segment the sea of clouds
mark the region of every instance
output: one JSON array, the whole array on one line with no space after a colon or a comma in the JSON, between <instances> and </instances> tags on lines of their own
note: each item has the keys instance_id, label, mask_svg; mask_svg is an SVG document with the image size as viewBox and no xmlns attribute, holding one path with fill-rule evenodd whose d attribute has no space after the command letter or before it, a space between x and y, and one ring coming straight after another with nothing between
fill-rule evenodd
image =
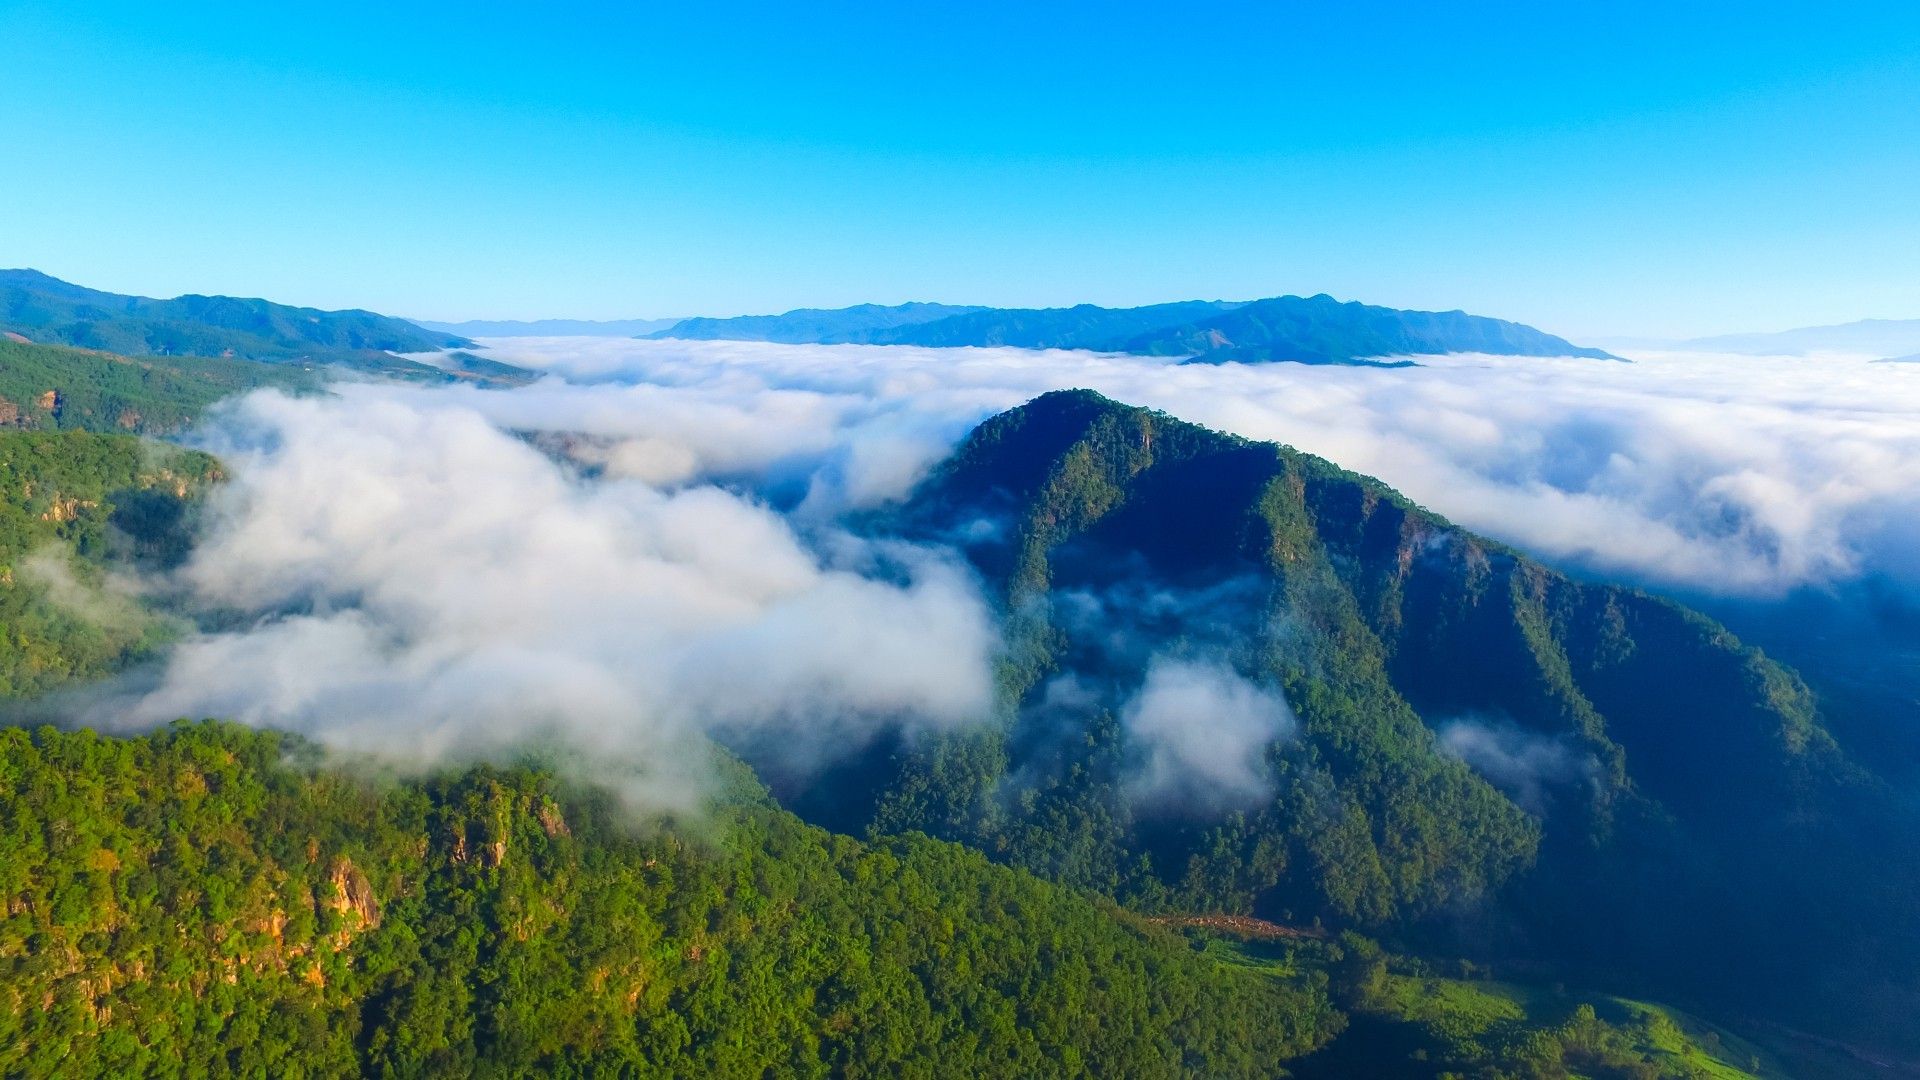
<instances>
[{"instance_id":1,"label":"sea of clouds","mask_svg":"<svg viewBox=\"0 0 1920 1080\"><path fill-rule=\"evenodd\" d=\"M1841 357L1635 356L1635 362L1452 356L1401 369L1180 364L1160 359L1052 351L526 338L495 341L492 355L547 375L513 391L350 384L323 398L257 393L221 408L195 440L229 464L193 558L153 589L207 616L143 683L93 705L92 722L136 727L201 714L303 731L339 748L418 760L488 755L534 734L550 734L621 773L640 802L689 807L704 786L693 748L709 737L777 746L795 762L826 761L885 732L938 730L992 719L998 642L988 601L962 562L947 550L865 540L839 527L846 512L899 499L981 419L1054 388L1083 387L1252 438L1278 440L1388 481L1428 508L1564 566L1698 592L1762 597L1874 577L1914 586L1920 571L1920 368ZM1160 800L1175 783L1233 793L1260 791L1258 744L1292 730L1285 702L1222 671L1164 665L1149 673L1122 715L1143 737L1136 791ZM1188 752L1181 719L1197 709L1243 716L1232 754L1207 760Z\"/></svg>"},{"instance_id":2,"label":"sea of clouds","mask_svg":"<svg viewBox=\"0 0 1920 1080\"><path fill-rule=\"evenodd\" d=\"M690 476L731 470L812 469L815 501L834 508L897 497L979 419L1055 388L1082 387L1250 438L1282 442L1378 478L1455 521L1562 564L1695 591L1762 596L1876 574L1920 582L1920 533L1909 527L1920 508L1920 368L1846 356L1768 357L1640 353L1631 362L1466 355L1421 358L1419 367L1391 369L1297 365L1187 365L1164 359L1052 351L577 339L501 339L496 355L564 376L487 409L508 424L541 424L555 413L577 415L597 433L673 447L672 454L640 455L660 475Z\"/></svg>"}]
</instances>

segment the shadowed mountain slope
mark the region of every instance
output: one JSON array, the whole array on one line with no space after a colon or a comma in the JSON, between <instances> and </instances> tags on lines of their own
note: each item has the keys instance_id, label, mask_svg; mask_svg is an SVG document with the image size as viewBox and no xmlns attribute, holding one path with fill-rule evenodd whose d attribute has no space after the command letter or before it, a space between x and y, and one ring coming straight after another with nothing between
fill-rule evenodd
<instances>
[{"instance_id":1,"label":"shadowed mountain slope","mask_svg":"<svg viewBox=\"0 0 1920 1080\"><path fill-rule=\"evenodd\" d=\"M1000 732L877 748L859 768L833 776L831 798L809 789L783 793L804 813L831 815L839 828L922 829L973 844L1013 863L1152 908L1245 911L1287 921L1317 918L1514 958L1532 956L1597 977L1660 980L1690 993L1733 995L1746 1007L1873 1025L1916 998L1911 977L1869 999L1806 1001L1797 986L1840 987L1869 970L1892 978L1889 957L1920 955L1898 898L1913 885L1904 809L1835 745L1804 682L1705 617L1640 590L1577 582L1504 545L1465 532L1374 481L1279 445L1248 442L1078 390L1049 394L981 425L882 530L960 545L1001 602L1008 645L1002 673L1008 720ZM1212 805L1201 773L1185 805L1142 801L1140 777L1162 751L1136 729L1146 672L1171 660L1209 665L1286 700L1299 728L1255 749L1271 783L1257 797L1225 809ZM1218 745L1232 726L1204 700L1179 719L1189 746ZM1842 921L1804 927L1807 903Z\"/></svg>"}]
</instances>

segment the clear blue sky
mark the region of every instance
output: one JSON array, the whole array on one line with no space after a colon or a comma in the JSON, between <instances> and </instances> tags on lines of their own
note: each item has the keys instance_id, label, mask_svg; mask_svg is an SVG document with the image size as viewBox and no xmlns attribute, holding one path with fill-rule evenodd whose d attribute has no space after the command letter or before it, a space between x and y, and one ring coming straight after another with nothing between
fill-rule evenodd
<instances>
[{"instance_id":1,"label":"clear blue sky","mask_svg":"<svg viewBox=\"0 0 1920 1080\"><path fill-rule=\"evenodd\" d=\"M1028 306L1325 292L1399 306L1472 309L1572 334L1712 332L1920 314L1920 6L1626 3L1209 5L862 4L62 4L0 1L0 265L31 266L93 286L152 295L218 291L435 318L724 314L910 298Z\"/></svg>"}]
</instances>

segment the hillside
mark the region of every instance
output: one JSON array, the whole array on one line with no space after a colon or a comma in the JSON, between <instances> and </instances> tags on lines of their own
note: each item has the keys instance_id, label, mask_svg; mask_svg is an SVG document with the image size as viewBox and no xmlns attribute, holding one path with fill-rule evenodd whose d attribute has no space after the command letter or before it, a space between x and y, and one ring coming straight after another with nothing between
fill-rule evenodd
<instances>
[{"instance_id":1,"label":"hillside","mask_svg":"<svg viewBox=\"0 0 1920 1080\"><path fill-rule=\"evenodd\" d=\"M128 739L0 729L0 989L0 1073L15 1074L482 1075L1261 1076L1332 1037L1341 1023L1321 989L1198 954L1173 932L1135 925L1103 905L924 836L860 842L811 829L754 797L749 779L709 823L638 828L606 794L570 789L541 768L480 768L407 782L373 781L315 765L312 751L271 734L202 723Z\"/></svg>"},{"instance_id":2,"label":"hillside","mask_svg":"<svg viewBox=\"0 0 1920 1080\"><path fill-rule=\"evenodd\" d=\"M223 397L264 386L295 391L316 388L321 382L320 374L290 365L272 365L237 359L194 357L150 357L137 359L91 350L0 341L0 428L75 429L160 435L177 433L194 423L209 405Z\"/></svg>"},{"instance_id":3,"label":"hillside","mask_svg":"<svg viewBox=\"0 0 1920 1080\"><path fill-rule=\"evenodd\" d=\"M1419 509L1380 484L1280 446L1246 442L1082 392L1060 392L984 423L896 517L869 526L927 540L957 538L1001 601L1011 646L1002 677L1009 719L1000 733L881 747L820 783L780 790L798 812L839 829L926 830L1043 874L1151 909L1234 911L1371 928L1410 943L1544 964L1596 981L1639 980L1730 1006L1898 1041L1897 1015L1920 997L1901 959L1920 955L1900 898L1914 887L1911 814L1839 751L1803 682L1704 617L1640 591L1580 583ZM1168 752L1139 721L1142 673L1173 661L1224 674L1216 681L1254 688L1196 696L1174 720L1231 739L1222 709L1260 689L1283 694L1298 728L1241 748L1268 782L1221 806L1219 762L1198 761L1183 803L1142 797L1141 768ZM1834 914L1809 927L1810 907Z\"/></svg>"},{"instance_id":4,"label":"hillside","mask_svg":"<svg viewBox=\"0 0 1920 1080\"><path fill-rule=\"evenodd\" d=\"M472 342L453 335L429 331L407 321L358 310L330 311L288 306L259 299L189 295L164 300L110 293L74 285L30 269L0 270L0 332L42 344L59 344L132 356L191 356L236 358L275 362L335 363L388 376L440 379L432 368L390 354L472 346Z\"/></svg>"},{"instance_id":5,"label":"hillside","mask_svg":"<svg viewBox=\"0 0 1920 1080\"><path fill-rule=\"evenodd\" d=\"M30 695L110 674L157 648L166 639L168 626L125 596L102 588L102 572L111 563L137 560L164 565L187 550L192 506L220 473L213 458L124 436L14 431L0 435L0 698Z\"/></svg>"},{"instance_id":6,"label":"hillside","mask_svg":"<svg viewBox=\"0 0 1920 1080\"><path fill-rule=\"evenodd\" d=\"M1188 357L1197 362L1348 364L1380 363L1382 358L1460 352L1540 356L1611 357L1520 324L1453 312L1406 311L1339 301L1321 294L1310 298L1288 296L1250 302L1190 301L1117 309L1089 305L1052 309L946 309L934 317L935 305L794 312L784 316L685 320L649 337L777 341L793 343L845 343L911 345L934 347L1005 346L1035 349L1053 348Z\"/></svg>"}]
</instances>

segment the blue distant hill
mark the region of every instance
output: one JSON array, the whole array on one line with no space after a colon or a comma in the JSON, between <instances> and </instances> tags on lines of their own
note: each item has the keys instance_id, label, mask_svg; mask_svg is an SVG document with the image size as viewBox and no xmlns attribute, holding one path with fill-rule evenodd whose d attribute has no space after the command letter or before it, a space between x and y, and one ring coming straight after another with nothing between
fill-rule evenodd
<instances>
[{"instance_id":1,"label":"blue distant hill","mask_svg":"<svg viewBox=\"0 0 1920 1080\"><path fill-rule=\"evenodd\" d=\"M651 338L763 341L793 344L875 343L877 337L906 326L928 323L985 310L981 308L927 303L911 303L888 306L866 304L840 309L798 309L778 315L684 319L665 329L644 336Z\"/></svg>"},{"instance_id":2,"label":"blue distant hill","mask_svg":"<svg viewBox=\"0 0 1920 1080\"><path fill-rule=\"evenodd\" d=\"M520 320L471 320L454 323L415 319L410 321L429 330L469 338L493 337L564 336L612 336L627 337L640 336L671 327L681 320L665 318L660 319L586 320L562 319Z\"/></svg>"},{"instance_id":3,"label":"blue distant hill","mask_svg":"<svg viewBox=\"0 0 1920 1080\"><path fill-rule=\"evenodd\" d=\"M1045 309L959 308L936 304L868 305L835 310L805 309L776 316L686 320L647 336L656 339L755 340L790 343L916 345L934 347L1005 346L1034 349L1056 348L1181 357L1208 362L1404 365L1408 356L1469 352L1508 355L1618 359L1601 350L1585 348L1523 324L1463 313L1410 311L1316 297L1285 296L1248 302L1187 301L1128 308L1107 308L1091 305Z\"/></svg>"}]
</instances>

